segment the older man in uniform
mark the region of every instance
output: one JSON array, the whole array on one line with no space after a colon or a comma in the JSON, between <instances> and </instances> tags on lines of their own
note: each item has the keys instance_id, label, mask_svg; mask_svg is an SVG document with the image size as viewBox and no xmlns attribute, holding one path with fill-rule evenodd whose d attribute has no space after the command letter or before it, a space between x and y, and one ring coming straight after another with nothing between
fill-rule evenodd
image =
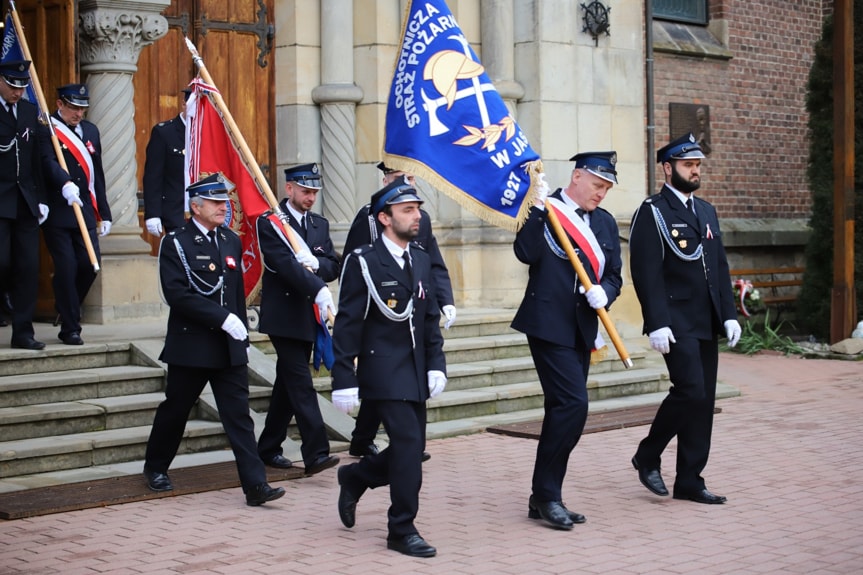
<instances>
[{"instance_id":1,"label":"older man in uniform","mask_svg":"<svg viewBox=\"0 0 863 575\"><path fill-rule=\"evenodd\" d=\"M449 329L455 322L457 313L454 300L450 276L432 229L431 218L425 210L420 209L421 219L418 235L411 241L412 245L427 252L431 258L432 274L436 287L437 304L445 318L445 329ZM366 204L358 212L349 230L344 248L346 254L357 248L374 242L382 231L382 225L370 211L370 204ZM376 453L379 447L373 442L381 422L360 406L348 453L354 456L361 456ZM383 174L382 185L386 186L397 180L402 179L410 186L415 186L414 176L405 172L391 168L380 162L376 166ZM423 461L430 459L430 453L423 451Z\"/></svg>"},{"instance_id":2,"label":"older man in uniform","mask_svg":"<svg viewBox=\"0 0 863 575\"><path fill-rule=\"evenodd\" d=\"M648 197L633 216L630 237L630 265L633 282L642 310L644 328L653 349L663 354L672 386L659 408L646 438L641 441L632 462L643 485L656 495L667 496L668 492L660 473L661 454L673 437L677 436L676 476L672 497L707 504L723 504L727 498L708 491L701 474L707 463L710 448L718 366L718 336L727 335L729 346L734 348L741 334L731 287L731 279L716 212L713 205L693 195L700 186L701 161L706 157L692 133L674 139L656 153L665 175L665 183L659 194Z\"/></svg>"},{"instance_id":3,"label":"older man in uniform","mask_svg":"<svg viewBox=\"0 0 863 575\"><path fill-rule=\"evenodd\" d=\"M81 306L96 277L96 273L91 262L72 205L79 205L97 260L100 256L98 237L110 234L112 217L106 194L105 178L102 163L100 134L96 126L83 118L90 102L88 91L84 84L70 84L58 88L57 110L52 117L68 170L68 174L62 173L60 178L54 177L52 183L55 192L49 195L50 214L42 229L46 245L54 263L53 290L61 327L58 337L66 345L80 345L84 343L81 337ZM84 190L84 201L80 196L80 190Z\"/></svg>"},{"instance_id":4,"label":"older man in uniform","mask_svg":"<svg viewBox=\"0 0 863 575\"><path fill-rule=\"evenodd\" d=\"M318 327L313 304L317 304L321 317L321 325L325 325L328 312L335 313L332 296L326 284L339 276L340 264L330 237L328 220L311 210L323 183L317 164L305 164L285 170L286 184L286 198L280 203L277 215L267 211L257 219L257 229L264 266L259 332L268 334L277 354L276 374L265 425L258 442L258 452L265 464L279 468L291 468L292 462L284 457L282 447L290 420L295 416L302 440L301 450L307 475L316 474L337 464L340 458L330 455L329 442L310 371L309 362ZM294 252L282 227L286 221L305 246L299 252Z\"/></svg>"},{"instance_id":5,"label":"older man in uniform","mask_svg":"<svg viewBox=\"0 0 863 575\"><path fill-rule=\"evenodd\" d=\"M273 488L267 484L265 468L257 454L253 420L249 414L248 359L247 355L248 337L242 267L242 244L236 234L224 225L227 212L229 184L221 174L213 174L189 186L191 220L162 239L159 255L159 274L165 301L170 307L165 345L160 357L168 366L164 401L157 408L145 456L144 476L150 489L157 492L173 490L173 486L167 472L179 448L189 414L205 385L210 382L221 420L235 456L241 482L248 506L257 506L284 496L284 488Z\"/></svg>"},{"instance_id":6,"label":"older man in uniform","mask_svg":"<svg viewBox=\"0 0 863 575\"><path fill-rule=\"evenodd\" d=\"M30 61L17 60L0 63L0 141L0 291L5 303L7 290L12 309L7 311L11 317L12 328L11 347L38 351L46 346L43 342L36 340L32 322L37 300L39 265L39 224L48 214L45 185L43 177L45 164L52 155L47 130L38 122L38 112L35 105L22 97L30 81Z\"/></svg>"},{"instance_id":7,"label":"older man in uniform","mask_svg":"<svg viewBox=\"0 0 863 575\"><path fill-rule=\"evenodd\" d=\"M358 404L358 397L382 422L391 443L380 453L367 455L356 463L340 467L337 475L341 488L338 503L339 516L346 527L354 527L357 502L367 489L389 485L391 502L388 514L388 548L411 556L430 557L437 553L419 534L414 522L418 511L422 472L422 453L425 441L426 400L441 393L446 385L445 360L430 259L424 251L411 248L411 241L419 231L421 201L415 189L402 181L395 181L372 196L371 211L384 227L382 233L373 244L356 249L346 257L340 287L339 308L333 335L335 362L332 371L333 404L346 413Z\"/></svg>"},{"instance_id":8,"label":"older man in uniform","mask_svg":"<svg viewBox=\"0 0 863 575\"><path fill-rule=\"evenodd\" d=\"M184 224L186 211L184 167L185 159L185 113L181 112L170 120L159 123L152 128L146 151L146 157L143 176L143 193L145 226L149 234L156 237L162 236L163 231L168 233ZM191 90L183 89L185 101L189 97Z\"/></svg>"},{"instance_id":9,"label":"older man in uniform","mask_svg":"<svg viewBox=\"0 0 863 575\"><path fill-rule=\"evenodd\" d=\"M570 455L579 440L586 422L588 403L586 384L590 363L591 350L596 344L598 329L597 309L608 307L619 295L622 283L620 247L617 224L613 216L598 206L616 182L616 152L585 152L571 158L575 163L568 185L550 195L545 202L540 198L515 238L514 249L517 259L529 266L529 278L524 297L512 323L512 328L525 333L544 394L544 419L536 453L528 511L529 518L541 519L554 528L568 530L585 521L585 517L566 508L562 500L562 487ZM579 283L572 265L548 222L546 209L554 209L564 226L593 285L587 292Z\"/></svg>"}]
</instances>

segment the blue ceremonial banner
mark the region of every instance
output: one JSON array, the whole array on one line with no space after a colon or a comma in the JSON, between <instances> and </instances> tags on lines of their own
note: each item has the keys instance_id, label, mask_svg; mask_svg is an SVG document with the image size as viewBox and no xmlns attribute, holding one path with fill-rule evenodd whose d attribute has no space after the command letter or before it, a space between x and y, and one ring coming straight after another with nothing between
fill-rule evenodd
<instances>
[{"instance_id":1,"label":"blue ceremonial banner","mask_svg":"<svg viewBox=\"0 0 863 575\"><path fill-rule=\"evenodd\" d=\"M515 231L522 224L533 201L531 175L541 171L541 162L502 100L446 4L443 0L411 0L403 24L401 48L395 64L386 117L384 160L387 166L414 174L424 179L486 222Z\"/></svg>"},{"instance_id":2,"label":"blue ceremonial banner","mask_svg":"<svg viewBox=\"0 0 863 575\"><path fill-rule=\"evenodd\" d=\"M11 14L6 15L4 33L2 44L2 51L0 51L0 61L4 62L6 61L25 60L24 56ZM38 101L34 89L32 81L25 90L24 97L31 102L38 106Z\"/></svg>"}]
</instances>

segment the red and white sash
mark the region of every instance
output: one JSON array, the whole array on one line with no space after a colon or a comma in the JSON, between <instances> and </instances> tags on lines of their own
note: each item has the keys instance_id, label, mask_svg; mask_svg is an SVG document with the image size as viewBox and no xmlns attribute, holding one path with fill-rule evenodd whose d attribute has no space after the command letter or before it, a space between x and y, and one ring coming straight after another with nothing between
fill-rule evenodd
<instances>
[{"instance_id":1,"label":"red and white sash","mask_svg":"<svg viewBox=\"0 0 863 575\"><path fill-rule=\"evenodd\" d=\"M52 116L51 119L54 126L58 138L67 148L81 167L87 178L91 201L97 220L101 220L98 209L98 205L95 192L95 175L91 153L85 144L77 134L62 122Z\"/></svg>"},{"instance_id":2,"label":"red and white sash","mask_svg":"<svg viewBox=\"0 0 863 575\"><path fill-rule=\"evenodd\" d=\"M601 280L605 265L605 256L594 234L587 223L576 212L574 208L557 198L549 197L546 201L546 205L555 211L562 226L566 232L575 242L577 246L588 259L593 270L597 283Z\"/></svg>"}]
</instances>

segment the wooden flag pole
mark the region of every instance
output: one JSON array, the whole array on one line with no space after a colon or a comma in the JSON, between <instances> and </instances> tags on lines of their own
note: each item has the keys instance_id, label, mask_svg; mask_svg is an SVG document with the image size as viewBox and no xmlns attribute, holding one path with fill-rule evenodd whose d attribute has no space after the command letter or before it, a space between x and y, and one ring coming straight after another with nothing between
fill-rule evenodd
<instances>
[{"instance_id":1,"label":"wooden flag pole","mask_svg":"<svg viewBox=\"0 0 863 575\"><path fill-rule=\"evenodd\" d=\"M15 7L14 1L10 0L10 10L25 60L31 61L30 74L34 89L43 118L42 119L49 129L52 143L56 157L61 168L68 174L68 168L48 110L47 105L29 49L17 11ZM72 203L72 208L77 222L92 266L95 272L99 272L100 268L80 206L76 203Z\"/></svg>"},{"instance_id":2,"label":"wooden flag pole","mask_svg":"<svg viewBox=\"0 0 863 575\"><path fill-rule=\"evenodd\" d=\"M580 260L574 250L570 240L563 228L554 210L550 205L546 204L546 212L560 244L566 252L582 286L587 291L593 286ZM626 368L633 368L633 363L606 309L600 308L595 310L599 318L606 330L621 360Z\"/></svg>"}]
</instances>

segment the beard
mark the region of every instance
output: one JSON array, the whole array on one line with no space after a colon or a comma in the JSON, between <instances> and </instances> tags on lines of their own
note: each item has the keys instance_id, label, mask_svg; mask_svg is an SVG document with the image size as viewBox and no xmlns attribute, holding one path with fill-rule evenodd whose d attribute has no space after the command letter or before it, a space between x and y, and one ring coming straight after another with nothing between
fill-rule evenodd
<instances>
[{"instance_id":1,"label":"beard","mask_svg":"<svg viewBox=\"0 0 863 575\"><path fill-rule=\"evenodd\" d=\"M691 193L697 190L700 186L700 181L690 181L683 178L676 169L673 163L672 165L671 184L676 189L684 193Z\"/></svg>"}]
</instances>

